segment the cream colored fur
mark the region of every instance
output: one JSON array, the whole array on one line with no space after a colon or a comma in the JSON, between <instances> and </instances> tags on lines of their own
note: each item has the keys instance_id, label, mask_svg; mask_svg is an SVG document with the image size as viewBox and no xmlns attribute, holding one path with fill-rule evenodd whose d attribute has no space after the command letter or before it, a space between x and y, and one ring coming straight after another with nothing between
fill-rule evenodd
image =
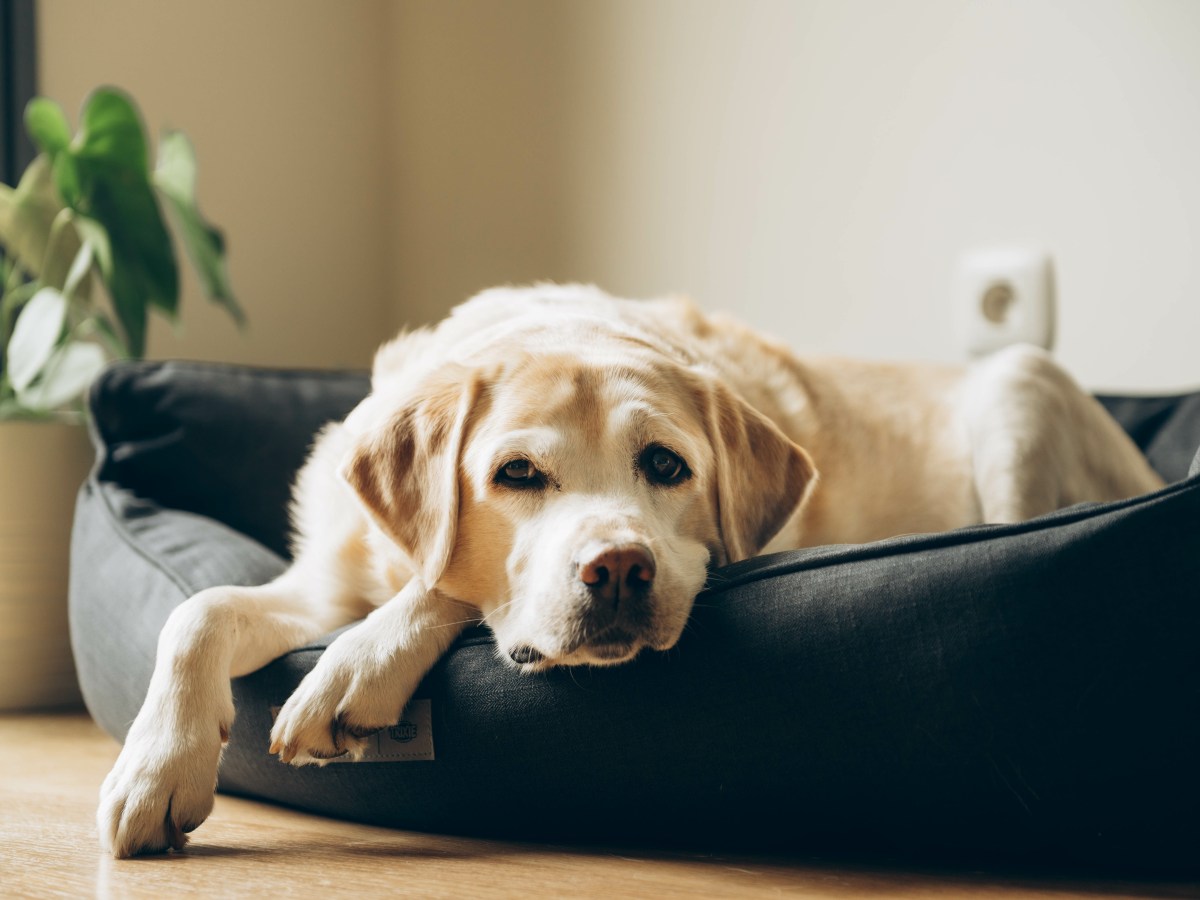
<instances>
[{"instance_id":1,"label":"cream colored fur","mask_svg":"<svg viewBox=\"0 0 1200 900\"><path fill-rule=\"evenodd\" d=\"M467 624L483 619L494 631L500 658L529 670L561 665L618 663L677 642L709 567L768 551L1020 520L1080 501L1109 501L1157 489L1162 483L1116 423L1042 352L1018 346L966 368L795 358L790 352L730 319L704 315L686 300L624 301L585 286L544 286L489 291L461 306L436 328L404 335L379 350L371 394L345 420L324 430L295 486L295 562L276 582L259 587L218 587L201 592L175 610L163 630L149 693L101 794L98 823L101 844L117 857L180 846L210 812L220 751L234 717L229 680L335 628L363 619L334 641L283 708L273 728L271 750L294 765L361 753L365 735L395 722L423 676ZM509 470L539 476L533 487L513 487ZM657 480L682 461L677 480Z\"/></svg>"}]
</instances>

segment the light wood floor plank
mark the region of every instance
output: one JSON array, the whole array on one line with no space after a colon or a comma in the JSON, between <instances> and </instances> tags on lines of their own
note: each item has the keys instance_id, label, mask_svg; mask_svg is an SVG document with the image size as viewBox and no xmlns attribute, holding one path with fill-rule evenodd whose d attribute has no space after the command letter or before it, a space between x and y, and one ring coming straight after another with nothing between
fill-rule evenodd
<instances>
[{"instance_id":1,"label":"light wood floor plank","mask_svg":"<svg viewBox=\"0 0 1200 900\"><path fill-rule=\"evenodd\" d=\"M842 898L885 894L892 897L1030 897L1197 896L1197 885L1093 883L1057 879L832 866L814 862L565 848L429 835L351 824L230 797L219 797L213 815L197 833L186 852L115 862L98 851L93 820L98 787L119 749L84 713L0 716L0 894L4 897L101 897L158 898L177 894L219 897L308 896L533 897L701 897L790 896Z\"/></svg>"}]
</instances>

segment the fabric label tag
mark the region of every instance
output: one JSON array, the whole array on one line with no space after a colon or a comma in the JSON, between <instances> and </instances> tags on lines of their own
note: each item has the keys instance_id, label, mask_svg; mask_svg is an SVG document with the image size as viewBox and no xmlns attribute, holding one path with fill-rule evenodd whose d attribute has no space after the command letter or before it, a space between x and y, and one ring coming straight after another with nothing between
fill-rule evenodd
<instances>
[{"instance_id":1,"label":"fabric label tag","mask_svg":"<svg viewBox=\"0 0 1200 900\"><path fill-rule=\"evenodd\" d=\"M431 699L413 699L404 710L398 722L366 738L363 755L358 760L347 755L328 760L328 763L349 763L431 761L435 759L432 731ZM273 720L278 712L279 707L273 707L271 711Z\"/></svg>"}]
</instances>

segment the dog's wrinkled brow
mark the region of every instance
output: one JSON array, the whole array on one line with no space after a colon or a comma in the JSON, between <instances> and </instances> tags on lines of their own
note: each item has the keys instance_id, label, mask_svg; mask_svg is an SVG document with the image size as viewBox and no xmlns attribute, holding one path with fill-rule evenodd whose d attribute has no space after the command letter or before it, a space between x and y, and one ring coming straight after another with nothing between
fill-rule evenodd
<instances>
[{"instance_id":1,"label":"dog's wrinkled brow","mask_svg":"<svg viewBox=\"0 0 1200 900\"><path fill-rule=\"evenodd\" d=\"M613 409L609 415L609 429L616 433L625 433L631 449L636 452L652 444L660 444L682 455L692 465L702 462L701 440L680 426L672 415L640 403L630 403Z\"/></svg>"}]
</instances>

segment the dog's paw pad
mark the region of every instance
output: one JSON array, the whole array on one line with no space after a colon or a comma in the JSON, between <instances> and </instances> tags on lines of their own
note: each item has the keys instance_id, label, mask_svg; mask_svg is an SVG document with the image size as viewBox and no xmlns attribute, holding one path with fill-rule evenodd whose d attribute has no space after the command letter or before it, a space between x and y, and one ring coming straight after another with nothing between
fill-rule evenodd
<instances>
[{"instance_id":1,"label":"dog's paw pad","mask_svg":"<svg viewBox=\"0 0 1200 900\"><path fill-rule=\"evenodd\" d=\"M102 786L96 821L101 848L118 858L185 848L188 833L198 827L212 811L220 744L211 747L183 742L162 746L132 736Z\"/></svg>"},{"instance_id":2,"label":"dog's paw pad","mask_svg":"<svg viewBox=\"0 0 1200 900\"><path fill-rule=\"evenodd\" d=\"M294 765L323 764L331 760L347 757L354 759L361 758L372 736L392 724L400 714L399 704L407 697L397 695L386 683L386 670L371 678L365 675L356 655L350 662L339 663L325 658L308 674L279 711L272 728L269 752L278 756L282 762Z\"/></svg>"},{"instance_id":3,"label":"dog's paw pad","mask_svg":"<svg viewBox=\"0 0 1200 900\"><path fill-rule=\"evenodd\" d=\"M332 760L348 757L355 759L361 758L368 737L381 729L372 727L345 726L341 719L335 718L323 724L315 720L305 722L289 720L283 730L278 727L283 714L277 722L269 752L278 756L282 762L298 766L312 764L321 765Z\"/></svg>"},{"instance_id":4,"label":"dog's paw pad","mask_svg":"<svg viewBox=\"0 0 1200 900\"><path fill-rule=\"evenodd\" d=\"M276 719L271 735L270 753L277 755L282 762L294 765L321 764L344 756L352 750L353 739L343 735L333 712L320 708L325 705L318 703L307 705L292 697L284 706Z\"/></svg>"}]
</instances>

